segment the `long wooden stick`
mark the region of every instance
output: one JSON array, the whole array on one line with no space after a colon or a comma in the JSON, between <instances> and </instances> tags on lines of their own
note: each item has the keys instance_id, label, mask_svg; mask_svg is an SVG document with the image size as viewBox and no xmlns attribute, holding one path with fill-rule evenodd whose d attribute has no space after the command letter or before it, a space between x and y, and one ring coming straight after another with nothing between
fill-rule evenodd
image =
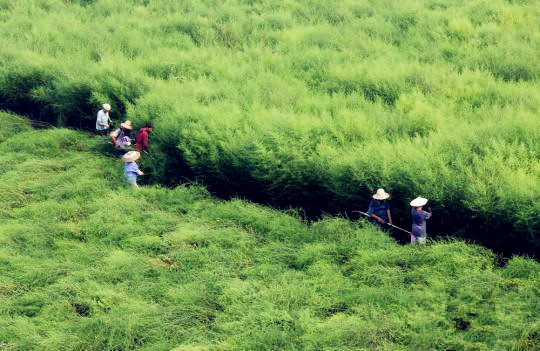
<instances>
[{"instance_id":1,"label":"long wooden stick","mask_svg":"<svg viewBox=\"0 0 540 351\"><path fill-rule=\"evenodd\" d=\"M410 235L412 235L412 233L411 232L396 226L390 223L384 223L387 224L389 226L407 233ZM353 213L356 212L361 214L369 218L373 218L372 216L364 212L360 211L352 211Z\"/></svg>"}]
</instances>

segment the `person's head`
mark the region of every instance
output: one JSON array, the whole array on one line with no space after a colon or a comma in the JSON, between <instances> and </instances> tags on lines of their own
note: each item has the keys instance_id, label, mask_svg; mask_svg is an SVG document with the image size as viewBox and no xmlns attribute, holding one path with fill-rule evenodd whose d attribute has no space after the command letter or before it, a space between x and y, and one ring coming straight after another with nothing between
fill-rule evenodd
<instances>
[{"instance_id":1,"label":"person's head","mask_svg":"<svg viewBox=\"0 0 540 351\"><path fill-rule=\"evenodd\" d=\"M106 103L102 105L103 109L105 112L109 112L111 110L111 106L108 104Z\"/></svg>"},{"instance_id":2,"label":"person's head","mask_svg":"<svg viewBox=\"0 0 540 351\"><path fill-rule=\"evenodd\" d=\"M373 196L373 199L380 201L383 201L389 198L390 196L390 194L386 192L385 191L383 188L379 188Z\"/></svg>"},{"instance_id":3,"label":"person's head","mask_svg":"<svg viewBox=\"0 0 540 351\"><path fill-rule=\"evenodd\" d=\"M120 126L123 131L128 134L131 133L132 128L132 124L130 120L126 120L126 121L120 124Z\"/></svg>"},{"instance_id":4,"label":"person's head","mask_svg":"<svg viewBox=\"0 0 540 351\"><path fill-rule=\"evenodd\" d=\"M140 153L137 151L130 151L128 152L122 156L122 161L126 163L133 162L140 158Z\"/></svg>"},{"instance_id":5,"label":"person's head","mask_svg":"<svg viewBox=\"0 0 540 351\"><path fill-rule=\"evenodd\" d=\"M153 126L152 122L147 122L144 127L145 128L147 128L148 132L152 132L153 130Z\"/></svg>"}]
</instances>

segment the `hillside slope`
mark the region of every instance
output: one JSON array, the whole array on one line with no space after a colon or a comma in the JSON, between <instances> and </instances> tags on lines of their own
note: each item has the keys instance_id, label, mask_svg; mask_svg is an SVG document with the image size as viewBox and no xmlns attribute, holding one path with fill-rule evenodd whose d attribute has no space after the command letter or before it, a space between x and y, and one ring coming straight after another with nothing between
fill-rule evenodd
<instances>
[{"instance_id":1,"label":"hillside slope","mask_svg":"<svg viewBox=\"0 0 540 351\"><path fill-rule=\"evenodd\" d=\"M494 255L485 249L458 241L431 243L424 247L399 246L384 233L362 222L354 223L340 219L325 219L306 226L294 216L239 200L221 201L211 197L204 189L196 186L167 189L153 186L134 191L121 183L121 161L97 154L104 140L66 129L32 130L23 119L0 112L0 171L1 208L0 218L0 350L408 350L536 350L540 333L539 314L540 264L516 255L501 269Z\"/></svg>"},{"instance_id":2,"label":"hillside slope","mask_svg":"<svg viewBox=\"0 0 540 351\"><path fill-rule=\"evenodd\" d=\"M420 195L428 198L437 215L431 219L432 233L461 237L508 254L521 253L540 257L540 96L538 87L540 75L540 1L525 0L402 0L398 2L387 0L268 0L262 1L240 0L54 0L0 1L0 62L0 108L57 126L93 130L97 111L103 102L111 103L115 125L130 118L138 129L149 119L157 125L152 140L156 161L149 164L151 182L173 186L188 180L205 184L208 190L225 198L238 196L278 208L301 207L310 218L366 208L371 195L381 186L391 193L396 222L408 226L410 200Z\"/></svg>"}]
</instances>

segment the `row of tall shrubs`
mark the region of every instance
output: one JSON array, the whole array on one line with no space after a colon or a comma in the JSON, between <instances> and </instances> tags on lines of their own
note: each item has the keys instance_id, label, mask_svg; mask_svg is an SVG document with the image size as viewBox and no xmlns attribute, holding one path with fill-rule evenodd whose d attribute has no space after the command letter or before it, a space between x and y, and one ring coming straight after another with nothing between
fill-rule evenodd
<instances>
[{"instance_id":1,"label":"row of tall shrubs","mask_svg":"<svg viewBox=\"0 0 540 351\"><path fill-rule=\"evenodd\" d=\"M152 171L150 180L167 184L195 180L226 196L242 196L280 207L300 207L311 216L325 211L335 214L366 208L371 194L380 186L390 191L398 225L409 226L408 201L419 195L429 197L436 213L430 228L433 234L456 234L496 246L529 253L538 251L539 162L538 81L540 65L536 57L540 44L537 32L537 2L475 1L444 3L435 0L394 2L344 1L332 5L323 1L227 1L76 1L45 0L34 2L5 2L0 31L6 42L0 55L4 64L0 69L0 108L31 116L51 124L93 129L95 112L104 101L112 104L115 123L129 117L138 126L151 119L157 126L152 139L155 155L143 164Z\"/></svg>"}]
</instances>

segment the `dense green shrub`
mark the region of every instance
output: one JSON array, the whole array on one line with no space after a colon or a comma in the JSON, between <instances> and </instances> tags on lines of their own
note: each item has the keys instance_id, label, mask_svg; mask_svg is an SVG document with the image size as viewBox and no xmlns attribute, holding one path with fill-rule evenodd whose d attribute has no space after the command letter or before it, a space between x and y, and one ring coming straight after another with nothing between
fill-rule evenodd
<instances>
[{"instance_id":1,"label":"dense green shrub","mask_svg":"<svg viewBox=\"0 0 540 351\"><path fill-rule=\"evenodd\" d=\"M157 126L151 141L155 154L141 162L150 170L146 182L170 185L196 181L219 195L243 197L282 208L296 207L312 218L324 213L339 214L366 208L370 195L381 185L391 192L398 224L409 227L408 201L419 195L428 196L436 213L431 223L431 233L461 236L512 252L538 253L539 136L538 109L540 98L537 87L539 75L537 22L538 4L529 1L509 2L501 0L446 3L437 0L392 2L342 1L335 5L322 1L234 1L223 3L212 1L51 1L3 3L0 30L4 43L0 56L0 109L27 115L46 123L93 130L95 114L103 102L110 102L115 125L128 118L138 127L151 119Z\"/></svg>"}]
</instances>

